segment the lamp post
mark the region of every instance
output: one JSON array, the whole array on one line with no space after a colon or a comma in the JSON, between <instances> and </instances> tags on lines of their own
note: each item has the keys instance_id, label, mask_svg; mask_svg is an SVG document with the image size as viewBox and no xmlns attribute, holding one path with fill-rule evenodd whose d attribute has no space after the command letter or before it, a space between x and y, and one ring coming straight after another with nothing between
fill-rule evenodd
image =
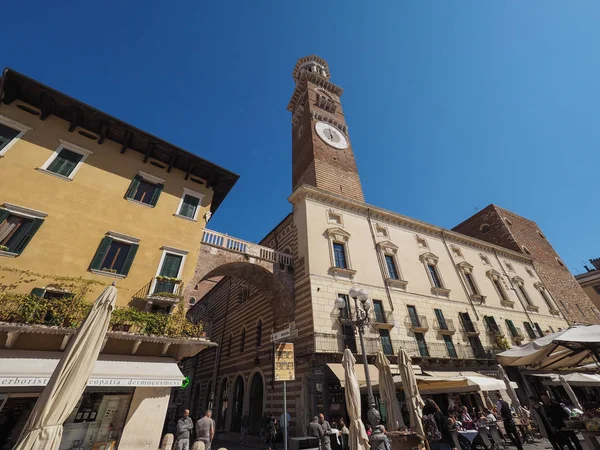
<instances>
[{"instance_id":1,"label":"lamp post","mask_svg":"<svg viewBox=\"0 0 600 450\"><path fill-rule=\"evenodd\" d=\"M380 419L380 414L376 407L370 376L364 340L364 331L366 326L370 323L369 312L371 304L368 298L368 293L363 289L359 289L352 287L349 292L350 297L354 300L354 312L351 306L346 304L346 300L340 297L335 300L334 306L339 310L338 321L343 325L347 325L351 326L358 331L360 341L367 387L368 403L369 408L367 416L368 420L372 427L378 426Z\"/></svg>"}]
</instances>

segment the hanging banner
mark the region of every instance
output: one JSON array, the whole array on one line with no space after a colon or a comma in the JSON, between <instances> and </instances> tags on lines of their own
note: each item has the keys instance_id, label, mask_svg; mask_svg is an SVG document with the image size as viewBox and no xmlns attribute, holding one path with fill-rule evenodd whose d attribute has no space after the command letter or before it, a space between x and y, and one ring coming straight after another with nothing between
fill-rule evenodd
<instances>
[{"instance_id":1,"label":"hanging banner","mask_svg":"<svg viewBox=\"0 0 600 450\"><path fill-rule=\"evenodd\" d=\"M294 351L294 343L277 343L275 346L275 381L295 381Z\"/></svg>"}]
</instances>

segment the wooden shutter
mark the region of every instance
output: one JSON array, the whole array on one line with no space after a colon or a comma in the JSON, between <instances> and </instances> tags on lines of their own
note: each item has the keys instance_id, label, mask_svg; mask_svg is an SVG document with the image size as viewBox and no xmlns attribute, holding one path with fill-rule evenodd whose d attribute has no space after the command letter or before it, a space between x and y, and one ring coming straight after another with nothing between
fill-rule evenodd
<instances>
[{"instance_id":1,"label":"wooden shutter","mask_svg":"<svg viewBox=\"0 0 600 450\"><path fill-rule=\"evenodd\" d=\"M20 255L23 251L44 221L43 219L36 218L31 221L28 225L28 227L24 233L19 243L16 244L14 252Z\"/></svg>"},{"instance_id":2,"label":"wooden shutter","mask_svg":"<svg viewBox=\"0 0 600 450\"><path fill-rule=\"evenodd\" d=\"M174 254L167 253L164 258L162 267L161 268L160 275L168 277L177 277L182 260L182 256Z\"/></svg>"},{"instance_id":3,"label":"wooden shutter","mask_svg":"<svg viewBox=\"0 0 600 450\"><path fill-rule=\"evenodd\" d=\"M133 261L137 252L139 245L137 244L131 244L129 251L121 269L120 274L123 275L127 276L130 270Z\"/></svg>"},{"instance_id":4,"label":"wooden shutter","mask_svg":"<svg viewBox=\"0 0 600 450\"><path fill-rule=\"evenodd\" d=\"M133 179L126 193L125 197L128 198L133 198L139 186L140 182L142 178L140 175L136 175Z\"/></svg>"},{"instance_id":5,"label":"wooden shutter","mask_svg":"<svg viewBox=\"0 0 600 450\"><path fill-rule=\"evenodd\" d=\"M0 209L0 224L1 224L7 219L10 214L10 213L8 210L4 209Z\"/></svg>"},{"instance_id":6,"label":"wooden shutter","mask_svg":"<svg viewBox=\"0 0 600 450\"><path fill-rule=\"evenodd\" d=\"M101 266L107 253L110 246L113 240L112 238L108 237L104 237L101 242L94 256L90 265L90 269L101 270Z\"/></svg>"},{"instance_id":7,"label":"wooden shutter","mask_svg":"<svg viewBox=\"0 0 600 450\"><path fill-rule=\"evenodd\" d=\"M57 174L67 177L69 176L84 156L80 154L67 149L62 149L60 152L50 165L49 164L48 170Z\"/></svg>"},{"instance_id":8,"label":"wooden shutter","mask_svg":"<svg viewBox=\"0 0 600 450\"><path fill-rule=\"evenodd\" d=\"M44 288L33 288L30 294L30 295L35 296L42 298L44 296L46 289Z\"/></svg>"},{"instance_id":9,"label":"wooden shutter","mask_svg":"<svg viewBox=\"0 0 600 450\"><path fill-rule=\"evenodd\" d=\"M164 187L164 185L162 184L157 184L154 192L150 202L149 204L154 207L155 206L156 206L158 199Z\"/></svg>"}]
</instances>

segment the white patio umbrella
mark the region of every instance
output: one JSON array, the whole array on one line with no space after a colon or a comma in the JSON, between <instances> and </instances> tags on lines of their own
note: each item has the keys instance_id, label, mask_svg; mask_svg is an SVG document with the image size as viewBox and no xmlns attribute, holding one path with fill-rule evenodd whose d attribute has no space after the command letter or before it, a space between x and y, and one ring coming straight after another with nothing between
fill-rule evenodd
<instances>
[{"instance_id":1,"label":"white patio umbrella","mask_svg":"<svg viewBox=\"0 0 600 450\"><path fill-rule=\"evenodd\" d=\"M363 423L360 417L361 411L360 390L358 380L356 375L355 366L356 360L349 349L345 349L343 355L342 364L344 368L345 380L345 396L347 412L350 419L349 434L349 446L350 450L365 450L370 449L369 440Z\"/></svg>"},{"instance_id":2,"label":"white patio umbrella","mask_svg":"<svg viewBox=\"0 0 600 450\"><path fill-rule=\"evenodd\" d=\"M379 390L382 401L386 406L387 416L386 424L388 431L397 431L405 426L402 416L399 403L396 396L396 390L390 364L388 359L380 349L376 357L375 364L379 372Z\"/></svg>"},{"instance_id":3,"label":"white patio umbrella","mask_svg":"<svg viewBox=\"0 0 600 450\"><path fill-rule=\"evenodd\" d=\"M398 361L398 365L404 391L406 403L410 416L412 430L424 439L425 435L422 422L422 410L424 403L420 395L417 383L412 367L412 361L404 349L400 349Z\"/></svg>"},{"instance_id":4,"label":"white patio umbrella","mask_svg":"<svg viewBox=\"0 0 600 450\"><path fill-rule=\"evenodd\" d=\"M117 289L113 286L108 286L94 303L86 319L73 337L31 413L20 438L13 450L58 450L62 438L64 421L68 418L84 391L93 368L100 352L117 296Z\"/></svg>"},{"instance_id":5,"label":"white patio umbrella","mask_svg":"<svg viewBox=\"0 0 600 450\"><path fill-rule=\"evenodd\" d=\"M526 415L521 406L520 402L508 376L505 371L503 367L498 363L498 370L502 380L504 381L506 391L511 400L513 406L518 415L525 419Z\"/></svg>"},{"instance_id":6,"label":"white patio umbrella","mask_svg":"<svg viewBox=\"0 0 600 450\"><path fill-rule=\"evenodd\" d=\"M559 378L561 384L565 390L571 401L575 407L583 411L583 409L578 399L570 385L566 380L564 376L560 375Z\"/></svg>"}]
</instances>

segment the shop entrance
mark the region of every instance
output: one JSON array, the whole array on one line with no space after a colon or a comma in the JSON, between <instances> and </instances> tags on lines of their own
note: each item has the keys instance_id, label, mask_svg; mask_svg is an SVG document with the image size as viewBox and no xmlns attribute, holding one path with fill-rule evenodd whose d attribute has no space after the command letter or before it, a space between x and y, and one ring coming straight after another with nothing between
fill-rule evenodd
<instances>
[{"instance_id":1,"label":"shop entrance","mask_svg":"<svg viewBox=\"0 0 600 450\"><path fill-rule=\"evenodd\" d=\"M249 402L249 433L251 434L258 435L260 431L260 424L263 413L263 393L264 395L263 380L261 374L257 372L253 376L251 382Z\"/></svg>"},{"instance_id":2,"label":"shop entrance","mask_svg":"<svg viewBox=\"0 0 600 450\"><path fill-rule=\"evenodd\" d=\"M233 399L232 415L231 426L231 431L239 432L241 428L241 421L243 408L244 392L244 381L242 376L238 376L234 384Z\"/></svg>"},{"instance_id":3,"label":"shop entrance","mask_svg":"<svg viewBox=\"0 0 600 450\"><path fill-rule=\"evenodd\" d=\"M37 400L39 393L29 396L24 396L5 396L5 398L0 397L0 450L10 450L14 447Z\"/></svg>"}]
</instances>

